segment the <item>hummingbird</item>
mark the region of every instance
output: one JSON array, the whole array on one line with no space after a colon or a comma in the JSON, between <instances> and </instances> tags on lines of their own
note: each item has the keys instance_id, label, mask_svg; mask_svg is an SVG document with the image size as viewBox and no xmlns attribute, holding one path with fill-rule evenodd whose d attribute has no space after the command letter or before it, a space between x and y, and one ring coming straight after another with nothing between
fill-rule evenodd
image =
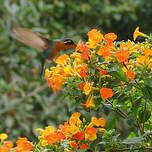
<instances>
[{"instance_id":1,"label":"hummingbird","mask_svg":"<svg viewBox=\"0 0 152 152\"><path fill-rule=\"evenodd\" d=\"M50 61L54 60L59 54L61 50L62 51L75 48L76 46L72 39L68 38L54 40L50 40L44 37L43 37L38 33L32 31L32 30L20 27L13 27L12 31L13 31L14 34L16 39L21 42L28 46L32 47L33 48L38 49L42 51L40 59L41 63L41 67L40 78L43 75L44 67L46 60L50 60Z\"/></svg>"}]
</instances>

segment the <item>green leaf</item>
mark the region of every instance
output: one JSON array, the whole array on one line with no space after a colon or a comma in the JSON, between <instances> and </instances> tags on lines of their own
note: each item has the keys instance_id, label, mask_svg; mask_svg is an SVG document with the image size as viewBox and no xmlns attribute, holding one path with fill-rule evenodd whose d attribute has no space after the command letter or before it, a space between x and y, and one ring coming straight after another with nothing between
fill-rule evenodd
<instances>
[{"instance_id":1,"label":"green leaf","mask_svg":"<svg viewBox=\"0 0 152 152\"><path fill-rule=\"evenodd\" d=\"M139 112L139 122L142 123L143 123L144 119L144 110L142 108ZM149 117L150 119L151 113L151 112L147 110L146 109L145 116L145 122L148 121Z\"/></svg>"},{"instance_id":2,"label":"green leaf","mask_svg":"<svg viewBox=\"0 0 152 152\"><path fill-rule=\"evenodd\" d=\"M122 142L125 144L132 144L141 143L144 139L141 137L134 137L136 138L127 139Z\"/></svg>"}]
</instances>

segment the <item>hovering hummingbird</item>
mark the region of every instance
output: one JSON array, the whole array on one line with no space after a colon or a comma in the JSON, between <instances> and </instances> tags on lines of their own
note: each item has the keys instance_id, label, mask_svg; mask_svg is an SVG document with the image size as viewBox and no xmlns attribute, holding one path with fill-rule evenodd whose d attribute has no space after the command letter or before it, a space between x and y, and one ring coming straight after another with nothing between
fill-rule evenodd
<instances>
[{"instance_id":1,"label":"hovering hummingbird","mask_svg":"<svg viewBox=\"0 0 152 152\"><path fill-rule=\"evenodd\" d=\"M42 76L44 69L45 61L47 60L51 60L55 59L55 57L59 54L61 50L63 51L69 49L75 48L76 46L76 45L73 41L73 40L68 38L56 40L48 40L48 39L41 36L40 35L39 33L36 33L28 29L19 27L14 27L12 30L15 35L15 38L26 45L37 49L42 50L41 59L40 57L41 63L41 69L40 76Z\"/></svg>"}]
</instances>

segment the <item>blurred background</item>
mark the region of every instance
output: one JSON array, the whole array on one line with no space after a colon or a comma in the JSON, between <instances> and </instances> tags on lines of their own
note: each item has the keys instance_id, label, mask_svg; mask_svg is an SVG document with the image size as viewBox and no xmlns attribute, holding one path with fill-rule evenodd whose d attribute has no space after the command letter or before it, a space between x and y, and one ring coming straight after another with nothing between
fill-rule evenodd
<instances>
[{"instance_id":1,"label":"blurred background","mask_svg":"<svg viewBox=\"0 0 152 152\"><path fill-rule=\"evenodd\" d=\"M0 132L5 132L9 134L10 139L15 139L19 136L26 136L30 139L35 139L35 128L39 127L43 127L49 124L53 125L57 125L65 120L67 120L69 116L75 108L66 101L64 100L62 95L53 95L51 89L48 89L46 81L38 76L40 68L40 52L34 49L28 47L13 39L11 29L12 25L15 24L18 26L29 28L34 31L39 32L47 38L54 39L68 37L72 38L76 43L80 39L84 40L87 39L86 33L92 28L97 28L103 32L101 33L114 32L118 35L118 40L127 39L132 39L132 34L136 26L139 26L143 32L148 33L152 32L152 0L82 0L84 1L72 0L1 0L0 3ZM116 123L116 118L112 118L111 116L107 116L107 119L111 119L112 124ZM128 127L125 123L123 127ZM110 125L111 128L115 126Z\"/></svg>"}]
</instances>

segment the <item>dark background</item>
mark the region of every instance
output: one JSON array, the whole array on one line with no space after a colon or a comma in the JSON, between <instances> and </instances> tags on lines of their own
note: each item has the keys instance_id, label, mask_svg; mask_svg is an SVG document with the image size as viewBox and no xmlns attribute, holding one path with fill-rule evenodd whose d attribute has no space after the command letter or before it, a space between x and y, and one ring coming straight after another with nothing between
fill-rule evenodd
<instances>
[{"instance_id":1,"label":"dark background","mask_svg":"<svg viewBox=\"0 0 152 152\"><path fill-rule=\"evenodd\" d=\"M102 33L111 32L115 32L118 36L118 40L126 39L132 39L132 34L136 26L140 27L141 31L148 33L152 32L152 0L1 0L0 3L0 132L4 132L8 133L10 138L14 140L18 136L26 136L31 139L36 137L35 129L38 127L43 127L49 124L53 125L57 125L65 120L67 120L69 116L75 108L71 105L69 101L63 99L62 95L53 95L51 89L47 89L47 84L45 80L39 78L38 74L40 70L40 52L34 49L28 47L12 39L12 35L11 28L13 24L23 27L29 28L34 31L39 32L47 38L54 39L68 37L72 38L77 43L79 39L86 40L87 38L86 33L92 28L98 28ZM121 130L128 127L124 121L123 129L118 124L118 120L112 118L110 114L106 117L117 124L117 128Z\"/></svg>"}]
</instances>

